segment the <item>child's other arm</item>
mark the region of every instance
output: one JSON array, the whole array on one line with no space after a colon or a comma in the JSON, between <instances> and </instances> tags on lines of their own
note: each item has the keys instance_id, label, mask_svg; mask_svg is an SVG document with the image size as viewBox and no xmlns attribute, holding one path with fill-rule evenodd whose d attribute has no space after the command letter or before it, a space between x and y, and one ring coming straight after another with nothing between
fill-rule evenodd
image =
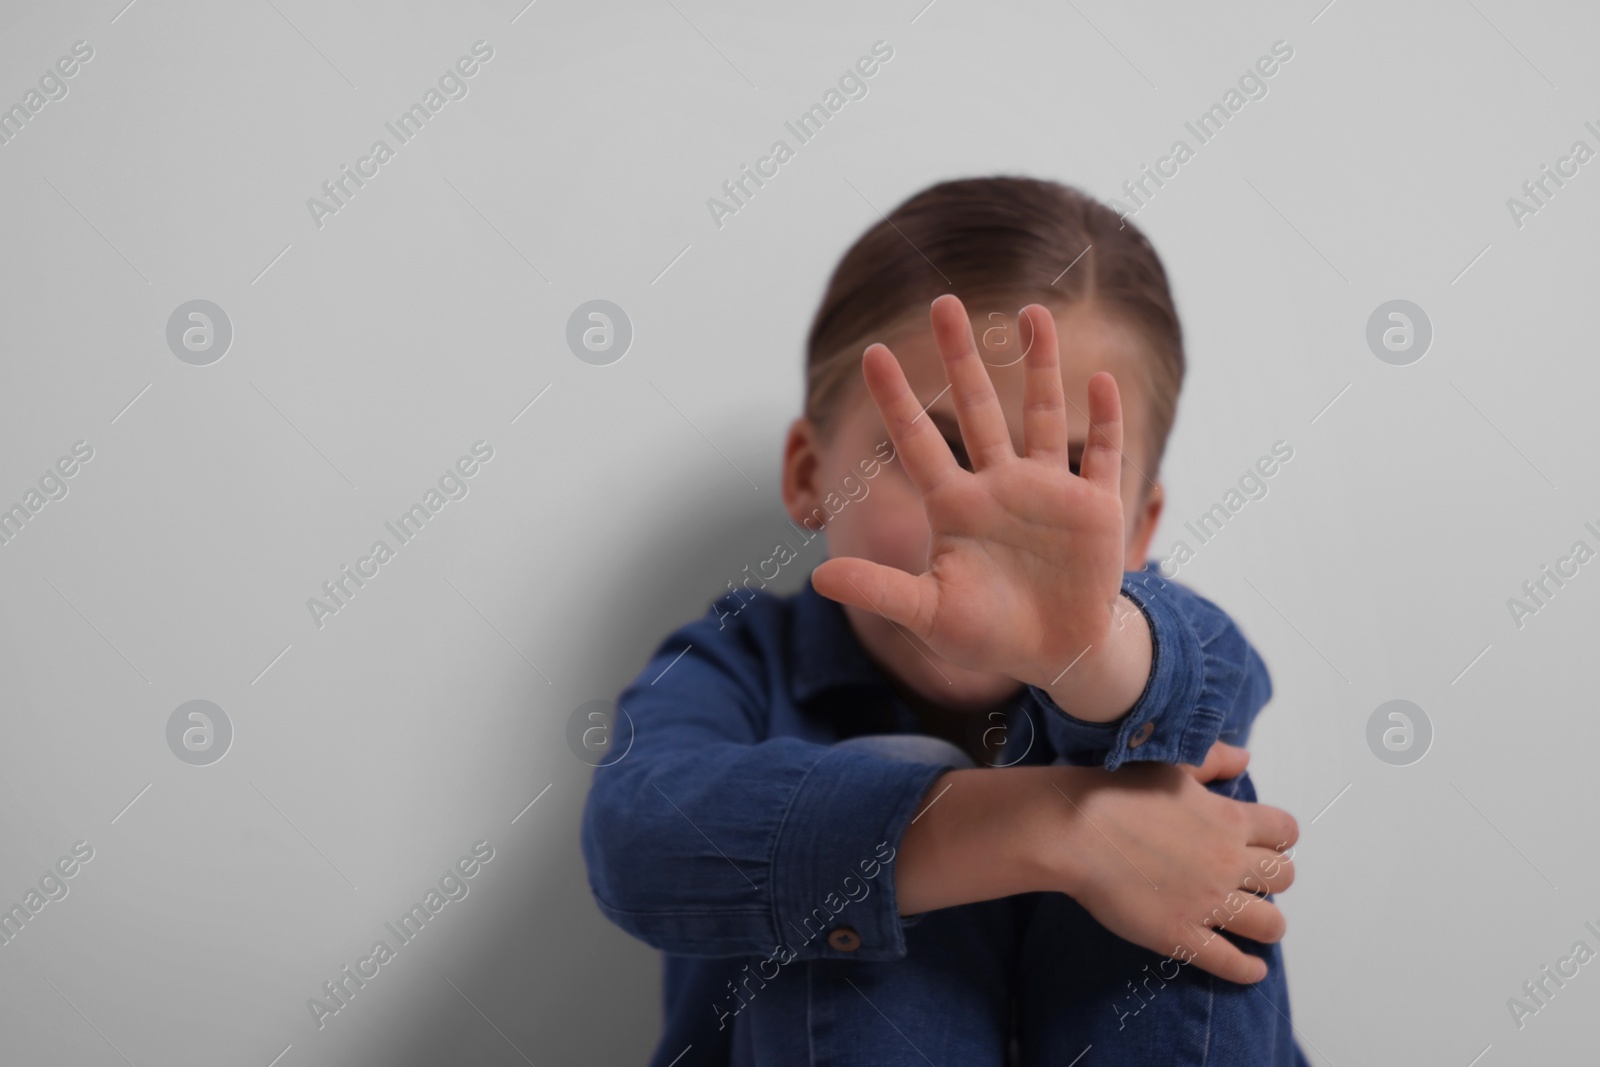
<instances>
[{"instance_id":1,"label":"child's other arm","mask_svg":"<svg viewBox=\"0 0 1600 1067\"><path fill-rule=\"evenodd\" d=\"M1218 743L1201 768L1142 763L1114 772L1097 767L1039 766L953 770L936 780L925 808L902 838L894 876L902 910L929 910L1024 892L1055 891L1070 894L1100 923L1123 938L1235 982L1256 982L1267 974L1266 964L1215 933L1218 926L1261 942L1278 942L1286 926L1278 906L1254 894L1286 890L1293 880L1293 862L1276 849L1295 843L1298 824L1278 808L1236 800L1209 790L1205 783L1243 774L1248 757L1243 749Z\"/></svg>"},{"instance_id":2,"label":"child's other arm","mask_svg":"<svg viewBox=\"0 0 1600 1067\"><path fill-rule=\"evenodd\" d=\"M1112 771L1127 761L1199 763L1217 740L1244 746L1253 719L1272 696L1272 684L1266 666L1234 621L1215 603L1150 569L1123 575L1123 603L1112 634L1137 646L1140 635L1153 651L1142 667L1137 659L1119 661L1124 675L1143 669L1143 691L1110 720L1096 722L1078 709L1094 706L1099 694L1088 690L1105 685L1103 675L1077 674L1082 662L1064 673L1055 687L1029 686L1029 693L1038 706L1043 727L1056 752L1072 764L1101 765ZM1116 681L1125 693L1130 688L1127 676Z\"/></svg>"},{"instance_id":3,"label":"child's other arm","mask_svg":"<svg viewBox=\"0 0 1600 1067\"><path fill-rule=\"evenodd\" d=\"M893 874L898 843L935 779L950 766L893 761L859 750L769 735L769 675L743 621L722 630L714 614L670 634L617 703L624 712L609 750L626 754L596 769L583 814L581 840L591 890L601 911L622 929L663 952L688 956L771 956L777 965L801 959L893 960L907 954L903 928L916 919L901 916ZM845 933L829 940L838 925L855 931L859 944Z\"/></svg>"}]
</instances>

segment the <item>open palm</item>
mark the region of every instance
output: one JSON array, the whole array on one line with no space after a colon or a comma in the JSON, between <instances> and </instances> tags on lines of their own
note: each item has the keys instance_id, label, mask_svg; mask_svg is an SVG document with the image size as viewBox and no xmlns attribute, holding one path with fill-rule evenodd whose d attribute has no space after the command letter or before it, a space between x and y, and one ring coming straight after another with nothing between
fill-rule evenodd
<instances>
[{"instance_id":1,"label":"open palm","mask_svg":"<svg viewBox=\"0 0 1600 1067\"><path fill-rule=\"evenodd\" d=\"M947 293L931 303L930 319L953 394L957 418L973 471L963 469L922 409L893 354L882 344L870 345L862 358L866 384L909 478L922 497L931 535L926 572L918 575L851 556L826 560L813 572L813 587L832 599L879 613L918 636L940 657L970 669L1002 673L1043 686L1110 631L1123 573L1124 535L1120 490L1122 431L1120 398L1114 377L1103 370L1088 380L1089 429L1077 475L1070 468L1068 422L1054 319L1044 306L1032 303L1021 312L1033 329L1024 365L1024 455L1018 457L997 395L975 343L968 315L959 298Z\"/></svg>"}]
</instances>

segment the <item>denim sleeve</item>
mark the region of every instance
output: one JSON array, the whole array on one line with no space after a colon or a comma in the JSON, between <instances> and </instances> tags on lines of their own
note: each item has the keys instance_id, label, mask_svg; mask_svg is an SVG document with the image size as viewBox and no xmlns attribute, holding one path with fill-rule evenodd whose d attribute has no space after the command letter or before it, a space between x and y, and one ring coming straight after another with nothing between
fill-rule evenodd
<instances>
[{"instance_id":1,"label":"denim sleeve","mask_svg":"<svg viewBox=\"0 0 1600 1067\"><path fill-rule=\"evenodd\" d=\"M766 666L752 630L764 624L750 613L721 631L714 612L673 632L617 701L631 723L631 744L620 757L597 768L583 813L580 839L591 890L602 913L625 931L665 953L689 956L774 955L780 963L798 959L895 960L906 956L904 929L921 916L899 916L892 863L902 835L934 780L950 767L885 759L872 753L786 736L769 736L770 700L785 699L782 679ZM830 946L828 932L846 925L859 935L859 946L847 951ZM619 725L612 751L622 751L627 725Z\"/></svg>"},{"instance_id":2,"label":"denim sleeve","mask_svg":"<svg viewBox=\"0 0 1600 1067\"><path fill-rule=\"evenodd\" d=\"M1027 687L1055 751L1069 763L1115 769L1128 760L1200 764L1213 743L1219 739L1244 746L1255 716L1272 696L1272 685L1265 663L1234 622L1216 604L1172 580L1163 579L1153 563L1141 571L1124 573L1122 589L1137 605L1151 628L1153 651L1151 673L1139 698L1125 716L1107 723L1092 723L1077 719L1059 707L1042 687Z\"/></svg>"}]
</instances>

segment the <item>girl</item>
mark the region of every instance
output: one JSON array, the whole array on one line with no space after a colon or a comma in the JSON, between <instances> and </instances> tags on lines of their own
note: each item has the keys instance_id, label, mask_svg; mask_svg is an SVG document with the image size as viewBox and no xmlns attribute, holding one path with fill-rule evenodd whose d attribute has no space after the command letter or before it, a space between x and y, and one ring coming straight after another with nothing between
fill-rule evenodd
<instances>
[{"instance_id":1,"label":"girl","mask_svg":"<svg viewBox=\"0 0 1600 1067\"><path fill-rule=\"evenodd\" d=\"M1164 500L1157 476L1185 367L1180 328L1161 262L1140 231L1080 192L1055 183L1010 177L943 182L915 195L860 238L837 266L810 330L805 414L790 426L782 466L785 509L806 531L825 531L829 557L800 592L784 598L745 583L668 637L617 702L635 730L626 755L598 769L585 809L582 844L597 905L613 922L665 953L665 1030L652 1065L1068 1063L1093 1047L1093 1064L1304 1064L1291 1032L1280 948L1285 924L1270 895L1293 882L1294 819L1255 800L1242 745L1272 686L1259 656L1217 605L1162 577L1146 555Z\"/></svg>"}]
</instances>

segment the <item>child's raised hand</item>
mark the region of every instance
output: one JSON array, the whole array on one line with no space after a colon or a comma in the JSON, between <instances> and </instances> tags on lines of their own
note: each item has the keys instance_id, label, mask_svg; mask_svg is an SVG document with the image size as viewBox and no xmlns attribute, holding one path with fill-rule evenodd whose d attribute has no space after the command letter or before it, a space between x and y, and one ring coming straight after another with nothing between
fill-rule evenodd
<instances>
[{"instance_id":1,"label":"child's raised hand","mask_svg":"<svg viewBox=\"0 0 1600 1067\"><path fill-rule=\"evenodd\" d=\"M1001 673L1048 688L1089 647L1105 648L1121 629L1112 627L1125 556L1121 479L1122 420L1119 393L1113 375L1099 371L1088 381L1089 426L1078 475L1069 468L1068 423L1054 319L1044 306L1032 303L1019 314L1031 324L1033 340L1024 359L1023 455L1019 456L960 299L948 293L932 302L930 318L954 397L960 431L974 470L962 469L912 391L894 355L882 344L869 345L863 356L864 379L909 477L922 497L931 533L927 569L921 576L852 556L833 558L815 568L812 586L826 597L880 613L920 637L938 656L970 669Z\"/></svg>"}]
</instances>

